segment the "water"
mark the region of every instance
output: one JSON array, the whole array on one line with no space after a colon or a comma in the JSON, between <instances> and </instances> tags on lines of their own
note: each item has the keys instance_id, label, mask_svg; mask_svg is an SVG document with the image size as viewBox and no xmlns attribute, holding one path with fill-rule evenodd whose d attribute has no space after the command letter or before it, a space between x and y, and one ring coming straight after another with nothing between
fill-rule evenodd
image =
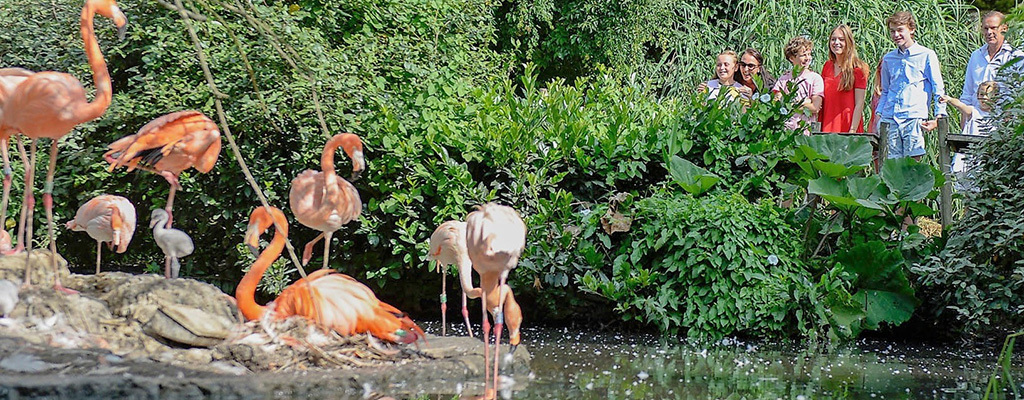
<instances>
[{"instance_id":1,"label":"water","mask_svg":"<svg viewBox=\"0 0 1024 400\"><path fill-rule=\"evenodd\" d=\"M813 350L802 346L729 339L704 345L665 339L646 334L579 332L569 329L533 329L524 329L523 337L534 357L531 363L533 376L524 389L504 394L515 399L812 399L830 398L851 399L919 399L924 398L981 399L995 365L997 349L975 350L954 345L942 346L863 340L831 350ZM1014 361L1015 375L1020 386L1024 381L1024 362L1019 355Z\"/></svg>"}]
</instances>

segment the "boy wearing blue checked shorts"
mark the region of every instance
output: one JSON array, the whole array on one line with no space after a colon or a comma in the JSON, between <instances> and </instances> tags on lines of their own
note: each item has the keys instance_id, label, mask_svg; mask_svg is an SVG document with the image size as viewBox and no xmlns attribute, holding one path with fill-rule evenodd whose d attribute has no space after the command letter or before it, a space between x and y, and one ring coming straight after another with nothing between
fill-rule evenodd
<instances>
[{"instance_id":1,"label":"boy wearing blue checked shorts","mask_svg":"<svg viewBox=\"0 0 1024 400\"><path fill-rule=\"evenodd\" d=\"M923 132L928 125L929 101L934 101L936 117L946 116L946 104L938 100L945 95L938 59L935 52L917 43L914 39L916 23L911 12L899 11L888 18L887 23L892 40L897 48L884 55L880 66L881 95L876 112L881 118L881 123L888 123L888 158L912 157L919 161L925 153Z\"/></svg>"}]
</instances>

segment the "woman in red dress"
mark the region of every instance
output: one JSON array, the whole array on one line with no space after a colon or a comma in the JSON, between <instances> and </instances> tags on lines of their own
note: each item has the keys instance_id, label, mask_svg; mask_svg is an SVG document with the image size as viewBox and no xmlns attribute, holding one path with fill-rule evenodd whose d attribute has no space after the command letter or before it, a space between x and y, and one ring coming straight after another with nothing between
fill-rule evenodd
<instances>
[{"instance_id":1,"label":"woman in red dress","mask_svg":"<svg viewBox=\"0 0 1024 400\"><path fill-rule=\"evenodd\" d=\"M868 68L867 64L858 57L851 29L846 25L839 25L832 33L829 40L829 60L824 64L821 74L824 81L824 92L823 107L818 116L819 120L822 124L821 131L826 132L841 132L864 133L863 121L864 107L866 88L866 72Z\"/></svg>"}]
</instances>

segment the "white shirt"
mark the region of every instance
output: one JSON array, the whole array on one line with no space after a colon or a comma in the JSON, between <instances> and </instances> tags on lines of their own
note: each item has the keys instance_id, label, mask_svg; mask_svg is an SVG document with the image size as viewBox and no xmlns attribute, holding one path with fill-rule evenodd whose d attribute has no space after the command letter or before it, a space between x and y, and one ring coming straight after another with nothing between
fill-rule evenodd
<instances>
[{"instance_id":1,"label":"white shirt","mask_svg":"<svg viewBox=\"0 0 1024 400\"><path fill-rule=\"evenodd\" d=\"M971 55L966 70L964 84L960 99L963 103L977 108L979 104L977 100L977 93L979 85L984 82L995 79L999 69L1003 65L1007 62L1017 57L1024 57L1024 52L1013 48L1005 39L1003 45L993 58L989 58L987 44L976 50Z\"/></svg>"},{"instance_id":2,"label":"white shirt","mask_svg":"<svg viewBox=\"0 0 1024 400\"><path fill-rule=\"evenodd\" d=\"M964 124L962 134L967 135L980 135L987 136L989 133L987 127L987 120L989 113L982 110L978 107L972 107L973 109L970 119Z\"/></svg>"},{"instance_id":3,"label":"white shirt","mask_svg":"<svg viewBox=\"0 0 1024 400\"><path fill-rule=\"evenodd\" d=\"M714 79L706 82L706 85L708 90L708 94L707 98L708 100L717 98L721 91L722 86L718 79ZM739 94L738 89L744 87L741 83L737 82L733 82L732 84L727 87L732 88L726 91L731 97L729 99L734 99L741 94ZM747 96L743 96L744 98Z\"/></svg>"}]
</instances>

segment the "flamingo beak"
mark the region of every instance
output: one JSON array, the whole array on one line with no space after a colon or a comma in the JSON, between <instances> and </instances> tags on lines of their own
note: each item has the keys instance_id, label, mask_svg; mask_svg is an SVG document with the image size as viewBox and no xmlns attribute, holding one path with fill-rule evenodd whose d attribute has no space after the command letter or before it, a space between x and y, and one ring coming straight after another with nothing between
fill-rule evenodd
<instances>
[{"instance_id":1,"label":"flamingo beak","mask_svg":"<svg viewBox=\"0 0 1024 400\"><path fill-rule=\"evenodd\" d=\"M157 225L158 221L156 218L151 218L149 225L150 230L151 229Z\"/></svg>"},{"instance_id":2,"label":"flamingo beak","mask_svg":"<svg viewBox=\"0 0 1024 400\"><path fill-rule=\"evenodd\" d=\"M252 254L258 257L259 253L259 228L258 223L253 222L249 224L246 231L244 242L247 246Z\"/></svg>"},{"instance_id":3,"label":"flamingo beak","mask_svg":"<svg viewBox=\"0 0 1024 400\"><path fill-rule=\"evenodd\" d=\"M365 169L365 160L363 154L361 150L357 150L352 153L353 166L353 170L352 174L350 178L350 182L354 182L360 178L362 173Z\"/></svg>"},{"instance_id":4,"label":"flamingo beak","mask_svg":"<svg viewBox=\"0 0 1024 400\"><path fill-rule=\"evenodd\" d=\"M126 17L120 9L114 4L111 8L111 15L114 17L112 18L117 29L117 36L119 41L124 39L125 35L126 35L127 25L128 22Z\"/></svg>"}]
</instances>

